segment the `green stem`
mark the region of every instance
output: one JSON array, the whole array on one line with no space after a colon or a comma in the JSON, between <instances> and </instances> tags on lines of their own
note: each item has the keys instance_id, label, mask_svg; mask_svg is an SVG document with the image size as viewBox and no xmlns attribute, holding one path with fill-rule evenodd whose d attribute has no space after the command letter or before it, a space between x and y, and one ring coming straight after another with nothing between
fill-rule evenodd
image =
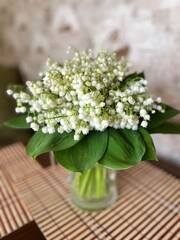
<instances>
[{"instance_id":1,"label":"green stem","mask_svg":"<svg viewBox=\"0 0 180 240\"><path fill-rule=\"evenodd\" d=\"M82 196L86 195L86 190L88 183L89 185L90 175L91 171L87 171L87 173L81 175L80 187L79 192L81 197Z\"/></svg>"},{"instance_id":2,"label":"green stem","mask_svg":"<svg viewBox=\"0 0 180 240\"><path fill-rule=\"evenodd\" d=\"M108 196L109 192L109 186L107 183L107 172L108 170L102 166L97 164L97 165L92 168L85 173L83 174L79 173L75 173L74 175L73 184L73 190L75 193L77 195L82 198L93 199L101 199Z\"/></svg>"},{"instance_id":3,"label":"green stem","mask_svg":"<svg viewBox=\"0 0 180 240\"><path fill-rule=\"evenodd\" d=\"M87 189L86 196L89 200L90 197L91 199L94 193L94 182L95 184L94 177L94 173L93 168L90 172L89 181L87 185Z\"/></svg>"}]
</instances>

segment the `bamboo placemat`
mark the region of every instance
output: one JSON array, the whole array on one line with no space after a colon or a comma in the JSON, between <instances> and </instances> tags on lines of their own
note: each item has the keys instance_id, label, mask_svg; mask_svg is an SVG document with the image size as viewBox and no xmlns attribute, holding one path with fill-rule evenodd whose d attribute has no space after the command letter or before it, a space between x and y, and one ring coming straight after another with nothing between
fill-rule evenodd
<instances>
[{"instance_id":1,"label":"bamboo placemat","mask_svg":"<svg viewBox=\"0 0 180 240\"><path fill-rule=\"evenodd\" d=\"M32 217L24 202L19 196L15 188L12 183L9 182L9 178L8 180L0 169L0 214L1 218L0 233L0 237L2 237L12 232L26 224L32 221Z\"/></svg>"},{"instance_id":2,"label":"bamboo placemat","mask_svg":"<svg viewBox=\"0 0 180 240\"><path fill-rule=\"evenodd\" d=\"M68 174L62 169L58 167L51 167L45 172L33 176L23 181L18 183L18 188L27 204L30 208L37 223L47 239L55 239L59 240L68 239L89 239L122 239L141 239L178 240L178 223L179 219L178 212L178 191L179 189L178 180L162 171L144 162L142 165L131 170L119 173L118 177L119 199L113 207L101 213L91 214L78 210L71 205L69 198L69 185L67 180Z\"/></svg>"},{"instance_id":3,"label":"bamboo placemat","mask_svg":"<svg viewBox=\"0 0 180 240\"><path fill-rule=\"evenodd\" d=\"M107 240L141 240L180 240L179 229L179 180L160 169L144 161L142 164L129 170L118 172L118 185L119 197L117 202L109 209L100 213L95 213L91 214L80 210L74 207L71 203L69 197L69 193L70 189L68 181L69 174L59 166L50 167L47 169L36 170L23 177L16 178L16 186L20 195L23 199L31 211L33 217L46 238L49 240L84 240L100 239ZM9 154L9 152L4 151L5 156ZM28 157L24 155L24 162ZM20 151L24 151L22 147ZM35 162L32 159L33 165Z\"/></svg>"},{"instance_id":4,"label":"bamboo placemat","mask_svg":"<svg viewBox=\"0 0 180 240\"><path fill-rule=\"evenodd\" d=\"M0 167L4 173L5 171L6 173L10 179L11 181L15 182L19 179L23 179L23 178L28 176L41 169L40 165L34 159L34 161L29 157L27 156L24 145L21 143L16 143L0 149Z\"/></svg>"}]
</instances>

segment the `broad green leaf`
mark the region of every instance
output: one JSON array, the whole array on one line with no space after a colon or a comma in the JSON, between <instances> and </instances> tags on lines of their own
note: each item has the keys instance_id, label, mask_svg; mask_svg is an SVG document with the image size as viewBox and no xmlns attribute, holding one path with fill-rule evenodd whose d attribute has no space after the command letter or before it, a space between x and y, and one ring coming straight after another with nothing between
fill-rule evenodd
<instances>
[{"instance_id":1,"label":"broad green leaf","mask_svg":"<svg viewBox=\"0 0 180 240\"><path fill-rule=\"evenodd\" d=\"M111 128L109 128L109 140L106 152L100 160L101 161L98 162L106 167L113 169L126 169L138 164L141 160L145 152L145 147L143 139L141 135L138 131L136 131L125 129L118 130Z\"/></svg>"},{"instance_id":2,"label":"broad green leaf","mask_svg":"<svg viewBox=\"0 0 180 240\"><path fill-rule=\"evenodd\" d=\"M156 113L151 115L151 119L148 125L148 130L159 126L165 122L169 119L179 114L180 114L180 111L173 108L167 105L165 105L165 113L157 112Z\"/></svg>"},{"instance_id":3,"label":"broad green leaf","mask_svg":"<svg viewBox=\"0 0 180 240\"><path fill-rule=\"evenodd\" d=\"M32 157L35 158L39 155L46 152L53 151L58 151L66 149L71 147L78 143L84 136L85 135L80 135L80 140L76 141L75 139L74 141L74 131L73 131L69 133L65 132L61 134L57 132L51 134L47 133L43 133L41 129L35 133L28 143L27 147L26 148L27 154Z\"/></svg>"},{"instance_id":4,"label":"broad green leaf","mask_svg":"<svg viewBox=\"0 0 180 240\"><path fill-rule=\"evenodd\" d=\"M148 130L150 134L160 133L165 134L180 134L180 124L177 124L166 122L164 123L159 126Z\"/></svg>"},{"instance_id":5,"label":"broad green leaf","mask_svg":"<svg viewBox=\"0 0 180 240\"><path fill-rule=\"evenodd\" d=\"M82 141L71 148L62 151L54 152L55 156L59 163L67 169L74 172L82 172L82 173L94 166L103 155L106 150L107 146L108 138L108 130L107 130L103 132L97 131L92 131L86 136L81 140Z\"/></svg>"},{"instance_id":6,"label":"broad green leaf","mask_svg":"<svg viewBox=\"0 0 180 240\"><path fill-rule=\"evenodd\" d=\"M144 140L144 145L145 143L146 149L144 156L143 154L142 160L158 160L157 157L155 147L152 139L150 135L147 130L143 129L145 128L140 127L138 131L139 131L142 136Z\"/></svg>"},{"instance_id":7,"label":"broad green leaf","mask_svg":"<svg viewBox=\"0 0 180 240\"><path fill-rule=\"evenodd\" d=\"M12 128L22 129L26 129L30 128L30 124L26 122L26 119L27 115L22 115L20 116L19 116L12 118L9 120L5 122L4 121L4 125Z\"/></svg>"}]
</instances>

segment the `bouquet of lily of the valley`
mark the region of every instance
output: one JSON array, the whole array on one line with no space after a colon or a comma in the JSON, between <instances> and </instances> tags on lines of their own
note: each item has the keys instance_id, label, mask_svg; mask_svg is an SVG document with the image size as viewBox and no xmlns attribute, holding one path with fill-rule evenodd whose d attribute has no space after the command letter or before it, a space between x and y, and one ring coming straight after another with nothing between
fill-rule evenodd
<instances>
[{"instance_id":1,"label":"bouquet of lily of the valley","mask_svg":"<svg viewBox=\"0 0 180 240\"><path fill-rule=\"evenodd\" d=\"M27 145L27 154L34 158L43 153L52 151L60 164L70 171L84 173L98 164L111 169L126 169L138 164L142 161L147 160L157 160L155 148L150 134L159 133L180 133L180 125L166 122L171 118L180 113L179 111L161 102L161 97L153 98L147 91L147 81L143 73L129 73L130 64L117 57L115 53L100 52L95 56L91 50L74 53L73 57L61 64L47 60L47 70L41 73L38 81L27 81L26 86L10 86L7 93L13 96L17 103L16 112L20 115L6 122L7 126L18 128L33 128L34 134Z\"/></svg>"}]
</instances>

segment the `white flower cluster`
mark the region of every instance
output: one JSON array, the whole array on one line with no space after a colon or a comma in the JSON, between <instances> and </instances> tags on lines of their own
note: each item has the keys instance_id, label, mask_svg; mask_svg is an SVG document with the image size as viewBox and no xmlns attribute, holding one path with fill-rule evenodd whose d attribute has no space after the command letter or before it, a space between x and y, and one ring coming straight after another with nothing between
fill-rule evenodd
<instances>
[{"instance_id":1,"label":"white flower cluster","mask_svg":"<svg viewBox=\"0 0 180 240\"><path fill-rule=\"evenodd\" d=\"M68 60L62 65L52 62L48 59L46 72L40 74L41 79L35 82L28 80L26 90L16 91L10 89L6 92L15 98L17 102L16 113L27 113L26 122L30 123L30 127L36 132L40 127L43 132L51 134L58 130L59 133L75 131L74 139L78 141L80 133L87 134L92 130L104 131L108 127L137 130L139 125L146 128L150 119L150 113L157 111L163 112L160 98L154 99L147 93L147 81L139 75L128 75L129 64L120 59L114 54L109 54L106 52L99 52L95 57L92 50L76 52L72 59Z\"/></svg>"}]
</instances>

